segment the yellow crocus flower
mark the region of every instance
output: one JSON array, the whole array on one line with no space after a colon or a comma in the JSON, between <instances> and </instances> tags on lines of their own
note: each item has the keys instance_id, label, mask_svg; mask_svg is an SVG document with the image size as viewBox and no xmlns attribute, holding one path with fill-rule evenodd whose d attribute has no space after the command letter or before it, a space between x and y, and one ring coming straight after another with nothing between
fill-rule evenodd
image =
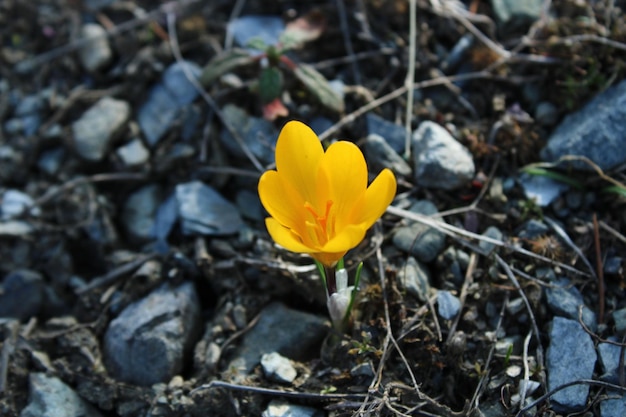
<instances>
[{"instance_id":1,"label":"yellow crocus flower","mask_svg":"<svg viewBox=\"0 0 626 417\"><path fill-rule=\"evenodd\" d=\"M326 267L332 267L351 249L355 247L363 240L368 229L380 218L396 194L396 181L394 175L389 169L384 169L368 187L368 171L364 156L356 145L347 141L338 141L329 146L325 153L317 135L306 125L297 121L290 121L283 128L276 143L276 170L268 170L261 176L258 186L260 200L270 216L266 220L266 227L273 240L286 249L299 253L307 253Z\"/></svg>"}]
</instances>

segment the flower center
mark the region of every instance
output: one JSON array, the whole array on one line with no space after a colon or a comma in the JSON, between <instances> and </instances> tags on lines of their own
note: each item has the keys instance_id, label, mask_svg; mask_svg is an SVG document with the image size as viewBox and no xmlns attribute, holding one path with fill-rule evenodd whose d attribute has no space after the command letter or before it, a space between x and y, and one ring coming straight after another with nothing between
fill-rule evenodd
<instances>
[{"instance_id":1,"label":"flower center","mask_svg":"<svg viewBox=\"0 0 626 417\"><path fill-rule=\"evenodd\" d=\"M329 240L329 236L334 232L334 228L332 222L329 222L330 212L333 202L332 200L327 200L324 213L321 216L309 202L305 202L304 207L313 217L313 222L306 221L306 224L309 231L309 235L313 240L317 241L320 245L324 245Z\"/></svg>"}]
</instances>

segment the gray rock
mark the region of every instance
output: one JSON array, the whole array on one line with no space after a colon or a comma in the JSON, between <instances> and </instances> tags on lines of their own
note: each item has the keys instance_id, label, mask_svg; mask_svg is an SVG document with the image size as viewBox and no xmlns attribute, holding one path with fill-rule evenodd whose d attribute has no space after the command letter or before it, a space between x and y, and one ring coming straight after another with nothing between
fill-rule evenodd
<instances>
[{"instance_id":1,"label":"gray rock","mask_svg":"<svg viewBox=\"0 0 626 417\"><path fill-rule=\"evenodd\" d=\"M625 334L626 332L626 308L621 308L623 309L615 310L612 315L615 323L616 332L621 335Z\"/></svg>"},{"instance_id":2,"label":"gray rock","mask_svg":"<svg viewBox=\"0 0 626 417\"><path fill-rule=\"evenodd\" d=\"M370 171L378 172L385 168L390 168L397 176L409 176L411 173L411 169L404 159L390 146L384 138L376 134L371 134L367 136L364 145L364 151L369 165Z\"/></svg>"},{"instance_id":3,"label":"gray rock","mask_svg":"<svg viewBox=\"0 0 626 417\"><path fill-rule=\"evenodd\" d=\"M243 189L237 193L235 198L237 206L239 209L243 217L246 218L257 221L261 221L265 218L264 211L262 206L257 192L253 192L247 189Z\"/></svg>"},{"instance_id":4,"label":"gray rock","mask_svg":"<svg viewBox=\"0 0 626 417\"><path fill-rule=\"evenodd\" d=\"M79 57L82 64L85 69L90 72L94 72L100 70L110 63L113 55L106 34L106 30L98 24L94 23L86 23L81 29L81 38L87 42L79 49Z\"/></svg>"},{"instance_id":5,"label":"gray rock","mask_svg":"<svg viewBox=\"0 0 626 417\"><path fill-rule=\"evenodd\" d=\"M56 94L50 89L46 89L34 94L30 94L23 97L16 103L13 118L6 121L4 125L5 130L8 135L19 135L30 136L35 134L41 125L42 121L42 112L46 111L48 99L50 94Z\"/></svg>"},{"instance_id":6,"label":"gray rock","mask_svg":"<svg viewBox=\"0 0 626 417\"><path fill-rule=\"evenodd\" d=\"M187 142L191 141L196 133L200 123L204 123L204 113L201 108L201 107L194 103L190 105L183 108L181 112L180 118L180 122L182 125L180 136L183 141Z\"/></svg>"},{"instance_id":7,"label":"gray rock","mask_svg":"<svg viewBox=\"0 0 626 417\"><path fill-rule=\"evenodd\" d=\"M608 275L615 275L620 274L624 261L622 257L618 256L610 256L605 259L604 265L604 273Z\"/></svg>"},{"instance_id":8,"label":"gray rock","mask_svg":"<svg viewBox=\"0 0 626 417\"><path fill-rule=\"evenodd\" d=\"M507 415L507 409L503 406L501 401L492 400L490 401L481 402L478 410L482 415L484 417L501 417Z\"/></svg>"},{"instance_id":9,"label":"gray rock","mask_svg":"<svg viewBox=\"0 0 626 417\"><path fill-rule=\"evenodd\" d=\"M307 313L291 309L280 303L274 302L264 308L256 325L246 334L227 368L239 371L238 377L243 378L258 364L262 354L277 352L284 356L297 360L305 359L311 355L318 355L322 340L326 336L328 329L327 319Z\"/></svg>"},{"instance_id":10,"label":"gray rock","mask_svg":"<svg viewBox=\"0 0 626 417\"><path fill-rule=\"evenodd\" d=\"M65 133L64 129L60 123L54 123L41 132L42 139L53 141L63 138Z\"/></svg>"},{"instance_id":11,"label":"gray rock","mask_svg":"<svg viewBox=\"0 0 626 417\"><path fill-rule=\"evenodd\" d=\"M249 15L237 18L230 21L227 26L227 33L229 37L232 37L239 46L246 47L251 40L260 40L268 46L278 44L280 35L285 31L285 25L283 19L278 16Z\"/></svg>"},{"instance_id":12,"label":"gray rock","mask_svg":"<svg viewBox=\"0 0 626 417\"><path fill-rule=\"evenodd\" d=\"M492 0L491 3L497 20L501 29L510 29L511 26L518 27L523 24L529 24L539 19L542 10L543 0L527 0L523 1L511 0Z\"/></svg>"},{"instance_id":13,"label":"gray rock","mask_svg":"<svg viewBox=\"0 0 626 417\"><path fill-rule=\"evenodd\" d=\"M599 343L598 348L599 358L603 373L601 377L602 380L608 382L615 384L619 384L619 366L621 347L610 343ZM609 337L608 341L619 342L616 337ZM623 353L624 359L626 359L626 353Z\"/></svg>"},{"instance_id":14,"label":"gray rock","mask_svg":"<svg viewBox=\"0 0 626 417\"><path fill-rule=\"evenodd\" d=\"M503 235L501 231L497 227L493 226L489 226L482 235L483 236L500 241L503 239ZM494 243L483 241L479 241L478 245L485 254L489 254L493 251L496 246Z\"/></svg>"},{"instance_id":15,"label":"gray rock","mask_svg":"<svg viewBox=\"0 0 626 417\"><path fill-rule=\"evenodd\" d=\"M225 199L214 189L199 181L194 181L177 185L176 196L182 232L186 235L225 235L237 233L244 225L236 206Z\"/></svg>"},{"instance_id":16,"label":"gray rock","mask_svg":"<svg viewBox=\"0 0 626 417\"><path fill-rule=\"evenodd\" d=\"M192 159L196 152L195 148L189 144L185 143L173 143L171 146L167 147L165 152L158 152L153 161L154 170L159 173L168 173L178 167L190 165Z\"/></svg>"},{"instance_id":17,"label":"gray rock","mask_svg":"<svg viewBox=\"0 0 626 417\"><path fill-rule=\"evenodd\" d=\"M623 139L626 135L626 125L622 122L626 117L626 80L599 94L578 111L565 117L550 137L546 146L541 150L541 156L545 161L553 162L566 155L581 155L590 159L603 170L607 171L626 162L626 149L623 145ZM574 161L570 163L574 168L591 171L592 167L580 161Z\"/></svg>"},{"instance_id":18,"label":"gray rock","mask_svg":"<svg viewBox=\"0 0 626 417\"><path fill-rule=\"evenodd\" d=\"M15 218L28 213L35 216L40 214L40 209L34 206L34 200L27 194L21 191L12 189L8 189L2 193L0 204L0 219L7 220Z\"/></svg>"},{"instance_id":19,"label":"gray rock","mask_svg":"<svg viewBox=\"0 0 626 417\"><path fill-rule=\"evenodd\" d=\"M414 175L416 183L421 186L447 190L452 190L464 185L474 177L475 170L473 158L469 151L455 139L442 126L430 121L424 121L414 133L412 139L412 144Z\"/></svg>"},{"instance_id":20,"label":"gray rock","mask_svg":"<svg viewBox=\"0 0 626 417\"><path fill-rule=\"evenodd\" d=\"M550 286L545 289L546 299L549 307L554 314L574 320L578 320L578 311L580 306L583 306L582 313L582 321L590 330L595 332L597 328L597 322L595 313L588 308L585 304L582 296L576 287L572 286L570 281L564 278L555 281L554 285Z\"/></svg>"},{"instance_id":21,"label":"gray rock","mask_svg":"<svg viewBox=\"0 0 626 417\"><path fill-rule=\"evenodd\" d=\"M334 125L333 121L326 117L322 116L315 116L309 121L309 126L318 136Z\"/></svg>"},{"instance_id":22,"label":"gray rock","mask_svg":"<svg viewBox=\"0 0 626 417\"><path fill-rule=\"evenodd\" d=\"M41 117L37 114L33 114L25 116L12 118L6 121L4 125L5 132L10 136L23 134L25 136L29 136L35 134L37 130L41 124Z\"/></svg>"},{"instance_id":23,"label":"gray rock","mask_svg":"<svg viewBox=\"0 0 626 417\"><path fill-rule=\"evenodd\" d=\"M22 320L26 320L38 314L41 309L44 300L45 282L41 274L38 272L30 270L18 270L10 273L5 277L0 286L0 317L12 317Z\"/></svg>"},{"instance_id":24,"label":"gray rock","mask_svg":"<svg viewBox=\"0 0 626 417\"><path fill-rule=\"evenodd\" d=\"M409 256L405 264L400 267L397 276L398 284L410 294L414 296L423 303L427 302L429 297L431 288L430 283L431 278L430 273L426 265L418 261L414 257Z\"/></svg>"},{"instance_id":25,"label":"gray rock","mask_svg":"<svg viewBox=\"0 0 626 417\"><path fill-rule=\"evenodd\" d=\"M127 306L118 317L111 322L104 336L104 356L107 369L114 377L123 381L145 386L160 382L166 382L182 371L186 354L190 351L198 333L200 325L200 305L193 283L188 282L176 287L164 284L145 297Z\"/></svg>"},{"instance_id":26,"label":"gray rock","mask_svg":"<svg viewBox=\"0 0 626 417\"><path fill-rule=\"evenodd\" d=\"M122 224L127 233L132 240L140 242L146 242L156 238L156 217L163 198L163 192L160 186L156 184L148 184L133 192L126 200L123 207L121 216Z\"/></svg>"},{"instance_id":27,"label":"gray rock","mask_svg":"<svg viewBox=\"0 0 626 417\"><path fill-rule=\"evenodd\" d=\"M517 233L517 237L524 239L533 239L541 236L546 234L551 230L543 221L532 219L524 223L521 228Z\"/></svg>"},{"instance_id":28,"label":"gray rock","mask_svg":"<svg viewBox=\"0 0 626 417\"><path fill-rule=\"evenodd\" d=\"M16 106L14 112L15 115L21 117L30 115L37 114L45 109L46 105L45 104L46 96L49 96L49 90L45 90L40 93L27 95L22 98L19 101Z\"/></svg>"},{"instance_id":29,"label":"gray rock","mask_svg":"<svg viewBox=\"0 0 626 417\"><path fill-rule=\"evenodd\" d=\"M117 0L85 0L85 2L84 6L90 11L97 11L108 6L116 1Z\"/></svg>"},{"instance_id":30,"label":"gray rock","mask_svg":"<svg viewBox=\"0 0 626 417\"><path fill-rule=\"evenodd\" d=\"M268 164L274 162L274 150L279 133L272 123L262 118L251 117L246 111L234 105L229 104L224 106L223 113L226 122L233 127L245 144L251 153L262 162ZM238 158L247 158L241 147L237 142L228 129L224 128L220 135L220 140L230 154Z\"/></svg>"},{"instance_id":31,"label":"gray rock","mask_svg":"<svg viewBox=\"0 0 626 417\"><path fill-rule=\"evenodd\" d=\"M272 400L262 414L262 417L323 417L325 414L321 411L311 407L291 404L281 400Z\"/></svg>"},{"instance_id":32,"label":"gray rock","mask_svg":"<svg viewBox=\"0 0 626 417\"><path fill-rule=\"evenodd\" d=\"M520 353L521 351L522 340L520 336L516 335L517 336L511 336L500 339L495 343L495 353L500 355L505 356L513 354L515 355Z\"/></svg>"},{"instance_id":33,"label":"gray rock","mask_svg":"<svg viewBox=\"0 0 626 417\"><path fill-rule=\"evenodd\" d=\"M35 229L30 222L15 220L6 221L0 222L0 236L11 236L16 237L21 236L23 237L35 231Z\"/></svg>"},{"instance_id":34,"label":"gray rock","mask_svg":"<svg viewBox=\"0 0 626 417\"><path fill-rule=\"evenodd\" d=\"M172 193L159 207L156 214L155 223L155 233L157 240L164 242L178 220L178 204L175 193Z\"/></svg>"},{"instance_id":35,"label":"gray rock","mask_svg":"<svg viewBox=\"0 0 626 417\"><path fill-rule=\"evenodd\" d=\"M47 90L35 94L27 95L21 98L17 103L13 112L14 117L6 121L4 125L6 135L20 135L29 136L34 135L42 124L42 119L41 115L47 106L45 104L46 100Z\"/></svg>"},{"instance_id":36,"label":"gray rock","mask_svg":"<svg viewBox=\"0 0 626 417\"><path fill-rule=\"evenodd\" d=\"M549 332L550 344L547 352L546 361L548 380L548 389L551 390L561 385L582 379L591 379L597 357L591 337L582 328L578 322L556 316L553 321ZM589 393L589 386L585 384L577 384L557 392L551 396L552 404L555 411L562 412L570 412L582 409L587 403L587 397Z\"/></svg>"},{"instance_id":37,"label":"gray rock","mask_svg":"<svg viewBox=\"0 0 626 417\"><path fill-rule=\"evenodd\" d=\"M556 280L556 275L553 269L549 267L538 267L535 273L535 277L542 280L547 280L552 281Z\"/></svg>"},{"instance_id":38,"label":"gray rock","mask_svg":"<svg viewBox=\"0 0 626 417\"><path fill-rule=\"evenodd\" d=\"M289 359L276 352L264 354L261 357L261 363L264 373L267 378L280 383L292 383L297 376L297 372L291 363Z\"/></svg>"},{"instance_id":39,"label":"gray rock","mask_svg":"<svg viewBox=\"0 0 626 417\"><path fill-rule=\"evenodd\" d=\"M190 104L195 100L199 93L196 87L188 77L189 75L196 78L201 74L201 69L194 62L184 61L177 61L168 67L164 73L162 79L162 84L169 93L171 97L177 105L182 107Z\"/></svg>"},{"instance_id":40,"label":"gray rock","mask_svg":"<svg viewBox=\"0 0 626 417\"><path fill-rule=\"evenodd\" d=\"M367 130L369 135L375 134L385 139L391 148L398 154L403 154L405 150L405 142L406 132L404 127L391 122L373 113L368 113L366 116Z\"/></svg>"},{"instance_id":41,"label":"gray rock","mask_svg":"<svg viewBox=\"0 0 626 417\"><path fill-rule=\"evenodd\" d=\"M609 389L606 393L609 397L600 403L600 417L621 417L626 416L626 395L619 392L614 392Z\"/></svg>"},{"instance_id":42,"label":"gray rock","mask_svg":"<svg viewBox=\"0 0 626 417\"><path fill-rule=\"evenodd\" d=\"M519 321L519 319L521 314L525 314L522 311L526 309L526 305L523 300L520 296L520 298L515 298L510 300L506 305L507 312L512 316L518 318Z\"/></svg>"},{"instance_id":43,"label":"gray rock","mask_svg":"<svg viewBox=\"0 0 626 417\"><path fill-rule=\"evenodd\" d=\"M180 106L174 101L170 92L161 84L157 84L151 89L147 99L139 109L137 119L146 140L151 147L155 147L166 132L177 118L180 112Z\"/></svg>"},{"instance_id":44,"label":"gray rock","mask_svg":"<svg viewBox=\"0 0 626 417\"><path fill-rule=\"evenodd\" d=\"M84 225L84 230L89 238L98 244L105 245L114 245L117 241L119 237L117 229L114 225L109 213L107 210L100 208L94 212L89 222ZM92 184L84 186L93 188Z\"/></svg>"},{"instance_id":45,"label":"gray rock","mask_svg":"<svg viewBox=\"0 0 626 417\"><path fill-rule=\"evenodd\" d=\"M555 125L558 121L559 115L558 109L555 105L550 102L545 101L540 103L536 106L534 117L535 121L541 125L546 126L551 126Z\"/></svg>"},{"instance_id":46,"label":"gray rock","mask_svg":"<svg viewBox=\"0 0 626 417\"><path fill-rule=\"evenodd\" d=\"M371 362L363 362L353 367L350 371L350 375L355 377L359 377L374 378L375 376L375 370L374 370Z\"/></svg>"},{"instance_id":47,"label":"gray rock","mask_svg":"<svg viewBox=\"0 0 626 417\"><path fill-rule=\"evenodd\" d=\"M174 121L178 118L185 107L194 101L198 94L196 88L187 77L186 72L193 77L199 77L202 69L192 62L183 61L174 63L164 72L161 82L152 88L147 99L139 109L137 119L146 140L150 146L154 147L171 126Z\"/></svg>"},{"instance_id":48,"label":"gray rock","mask_svg":"<svg viewBox=\"0 0 626 417\"><path fill-rule=\"evenodd\" d=\"M51 176L54 176L58 174L63 164L66 153L65 149L61 147L57 147L42 152L37 162L38 169L47 174Z\"/></svg>"},{"instance_id":49,"label":"gray rock","mask_svg":"<svg viewBox=\"0 0 626 417\"><path fill-rule=\"evenodd\" d=\"M394 245L398 248L413 255L418 260L426 263L434 260L443 249L445 244L445 235L441 232L430 227L416 222L414 222L406 226L399 227L394 234L392 240ZM410 209L411 211L426 215L436 214L438 212L435 206L430 202L425 200L416 202Z\"/></svg>"},{"instance_id":50,"label":"gray rock","mask_svg":"<svg viewBox=\"0 0 626 417\"><path fill-rule=\"evenodd\" d=\"M20 417L100 417L101 415L96 409L83 399L67 385L59 379L55 377L50 377L42 373L31 373L29 376L29 404L20 412Z\"/></svg>"},{"instance_id":51,"label":"gray rock","mask_svg":"<svg viewBox=\"0 0 626 417\"><path fill-rule=\"evenodd\" d=\"M438 311L439 316L446 320L451 320L459 314L461 306L460 300L458 298L448 291L442 290L444 291L438 291L437 295L437 299Z\"/></svg>"},{"instance_id":52,"label":"gray rock","mask_svg":"<svg viewBox=\"0 0 626 417\"><path fill-rule=\"evenodd\" d=\"M135 139L119 147L116 151L116 153L121 160L123 164L130 167L139 166L145 164L149 160L150 154L148 149L144 146L143 142L139 139Z\"/></svg>"},{"instance_id":53,"label":"gray rock","mask_svg":"<svg viewBox=\"0 0 626 417\"><path fill-rule=\"evenodd\" d=\"M21 182L28 175L27 164L25 163L26 155L24 151L16 149L16 147L7 145L0 145L0 180L4 183L15 181L17 180Z\"/></svg>"},{"instance_id":54,"label":"gray rock","mask_svg":"<svg viewBox=\"0 0 626 417\"><path fill-rule=\"evenodd\" d=\"M557 199L563 192L569 189L569 185L545 176L539 175L531 175L523 172L519 177L519 182L522 187L527 198L535 201L536 204L542 207L547 206Z\"/></svg>"},{"instance_id":55,"label":"gray rock","mask_svg":"<svg viewBox=\"0 0 626 417\"><path fill-rule=\"evenodd\" d=\"M461 250L457 250L454 246L449 246L437 256L436 263L437 267L440 272L438 278L439 282L443 282L452 286L460 288L465 279L465 271L469 262L469 255L465 252Z\"/></svg>"},{"instance_id":56,"label":"gray rock","mask_svg":"<svg viewBox=\"0 0 626 417\"><path fill-rule=\"evenodd\" d=\"M89 109L76 121L72 124L73 140L74 149L78 154L82 158L89 161L98 161L104 158L112 142L125 126L129 119L130 115L130 106L127 102L109 97L104 97L97 102Z\"/></svg>"}]
</instances>

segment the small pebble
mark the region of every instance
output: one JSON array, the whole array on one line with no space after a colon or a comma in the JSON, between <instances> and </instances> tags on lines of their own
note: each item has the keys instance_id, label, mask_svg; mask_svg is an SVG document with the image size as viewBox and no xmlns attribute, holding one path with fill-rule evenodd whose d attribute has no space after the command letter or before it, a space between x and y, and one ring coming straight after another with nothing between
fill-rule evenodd
<instances>
[{"instance_id":1,"label":"small pebble","mask_svg":"<svg viewBox=\"0 0 626 417\"><path fill-rule=\"evenodd\" d=\"M283 383L292 383L297 376L297 372L291 363L289 359L284 357L275 351L271 353L263 354L261 357L261 364L266 377L276 382Z\"/></svg>"},{"instance_id":2,"label":"small pebble","mask_svg":"<svg viewBox=\"0 0 626 417\"><path fill-rule=\"evenodd\" d=\"M548 379L548 389L551 390L564 384L582 379L592 379L597 357L594 345L589 335L585 332L577 321L556 316L553 321L549 333L550 344L546 356L546 368ZM553 410L561 412L573 412L581 409L586 405L590 387L585 384L576 384L555 393L551 397Z\"/></svg>"},{"instance_id":3,"label":"small pebble","mask_svg":"<svg viewBox=\"0 0 626 417\"><path fill-rule=\"evenodd\" d=\"M568 114L558 125L552 133L540 154L544 161L553 162L566 155L580 155L588 158L604 172L626 163L626 149L623 145L623 121L626 117L626 79L619 83L610 87L598 94L575 113ZM593 171L594 167L582 161L572 161L567 164L579 170Z\"/></svg>"},{"instance_id":4,"label":"small pebble","mask_svg":"<svg viewBox=\"0 0 626 417\"><path fill-rule=\"evenodd\" d=\"M82 39L88 41L79 50L79 56L82 64L85 69L90 72L94 72L101 69L110 63L113 54L108 41L106 30L98 24L94 23L87 23L82 27L81 32Z\"/></svg>"},{"instance_id":5,"label":"small pebble","mask_svg":"<svg viewBox=\"0 0 626 417\"><path fill-rule=\"evenodd\" d=\"M281 400L272 400L262 414L262 417L323 417L325 414L321 411L311 407L299 405L290 404Z\"/></svg>"},{"instance_id":6,"label":"small pebble","mask_svg":"<svg viewBox=\"0 0 626 417\"><path fill-rule=\"evenodd\" d=\"M461 304L458 298L453 295L448 291L439 291L437 294L438 313L442 318L446 320L450 320L457 316L460 312Z\"/></svg>"},{"instance_id":7,"label":"small pebble","mask_svg":"<svg viewBox=\"0 0 626 417\"><path fill-rule=\"evenodd\" d=\"M383 137L375 134L371 134L367 136L364 146L364 151L370 170L376 173L385 168L390 168L397 176L409 176L411 173L411 168L407 163L386 141Z\"/></svg>"},{"instance_id":8,"label":"small pebble","mask_svg":"<svg viewBox=\"0 0 626 417\"><path fill-rule=\"evenodd\" d=\"M127 123L130 117L131 108L128 102L108 97L104 97L97 102L91 107L76 121L72 124L73 142L74 149L79 156L86 160L95 162L101 160L105 157L107 152L113 141Z\"/></svg>"},{"instance_id":9,"label":"small pebble","mask_svg":"<svg viewBox=\"0 0 626 417\"><path fill-rule=\"evenodd\" d=\"M55 417L59 416L68 417L101 417L102 415L98 410L82 398L70 387L58 378L53 376L49 376L43 373L34 372L29 374L29 402L21 412L19 417Z\"/></svg>"},{"instance_id":10,"label":"small pebble","mask_svg":"<svg viewBox=\"0 0 626 417\"><path fill-rule=\"evenodd\" d=\"M417 298L420 302L425 303L427 302L430 295L430 283L431 279L428 267L411 256L409 256L405 264L400 266L397 276L398 283L409 293Z\"/></svg>"},{"instance_id":11,"label":"small pebble","mask_svg":"<svg viewBox=\"0 0 626 417\"><path fill-rule=\"evenodd\" d=\"M453 190L466 184L474 177L475 169L473 157L467 149L462 145L443 127L431 121L423 121L412 137L412 142L414 178L417 185L446 190Z\"/></svg>"},{"instance_id":12,"label":"small pebble","mask_svg":"<svg viewBox=\"0 0 626 417\"><path fill-rule=\"evenodd\" d=\"M135 139L118 148L116 152L119 157L125 165L130 167L143 165L149 160L150 154L148 150L140 139Z\"/></svg>"}]
</instances>

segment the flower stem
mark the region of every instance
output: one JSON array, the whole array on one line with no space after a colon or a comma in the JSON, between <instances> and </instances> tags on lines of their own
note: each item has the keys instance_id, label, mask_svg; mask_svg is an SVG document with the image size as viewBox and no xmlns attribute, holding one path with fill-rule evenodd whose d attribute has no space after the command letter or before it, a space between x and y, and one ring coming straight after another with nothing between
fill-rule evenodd
<instances>
[{"instance_id":1,"label":"flower stem","mask_svg":"<svg viewBox=\"0 0 626 417\"><path fill-rule=\"evenodd\" d=\"M327 295L329 296L337 292L336 281L336 272L335 267L327 267L325 266L326 283Z\"/></svg>"},{"instance_id":2,"label":"flower stem","mask_svg":"<svg viewBox=\"0 0 626 417\"><path fill-rule=\"evenodd\" d=\"M350 300L344 319L344 323L349 323L351 311L353 307L354 301L359 288L360 279L361 273L363 266L363 261L358 266L356 271L354 285L351 293Z\"/></svg>"},{"instance_id":3,"label":"flower stem","mask_svg":"<svg viewBox=\"0 0 626 417\"><path fill-rule=\"evenodd\" d=\"M319 273L321 277L325 288L327 292L327 297L328 295L328 288L326 274L326 269L322 263L316 260L314 260L315 263L317 267Z\"/></svg>"}]
</instances>

